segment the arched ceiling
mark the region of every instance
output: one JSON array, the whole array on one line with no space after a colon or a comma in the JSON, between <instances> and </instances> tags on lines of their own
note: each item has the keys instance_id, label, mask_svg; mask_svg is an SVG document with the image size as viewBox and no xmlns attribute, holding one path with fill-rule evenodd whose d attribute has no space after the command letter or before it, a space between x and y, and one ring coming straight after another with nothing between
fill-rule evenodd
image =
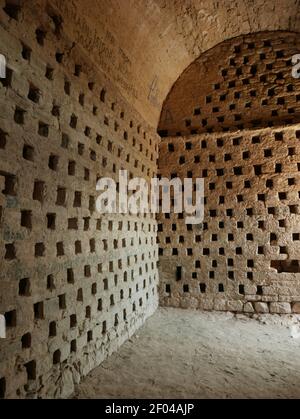
<instances>
[{"instance_id":1,"label":"arched ceiling","mask_svg":"<svg viewBox=\"0 0 300 419\"><path fill-rule=\"evenodd\" d=\"M244 34L262 31L277 30L300 31L300 0L83 0L48 0L57 8L72 27L75 42L80 43L94 59L95 63L119 86L124 95L150 124L157 127L163 103L172 86L185 69L202 53L225 40Z\"/></svg>"},{"instance_id":2,"label":"arched ceiling","mask_svg":"<svg viewBox=\"0 0 300 419\"><path fill-rule=\"evenodd\" d=\"M163 136L176 136L196 134L204 132L217 132L294 124L300 122L300 79L293 77L293 66L292 57L300 52L300 38L299 33L279 31L268 31L244 35L227 40L200 55L181 75L173 86L163 106L158 132Z\"/></svg>"}]
</instances>

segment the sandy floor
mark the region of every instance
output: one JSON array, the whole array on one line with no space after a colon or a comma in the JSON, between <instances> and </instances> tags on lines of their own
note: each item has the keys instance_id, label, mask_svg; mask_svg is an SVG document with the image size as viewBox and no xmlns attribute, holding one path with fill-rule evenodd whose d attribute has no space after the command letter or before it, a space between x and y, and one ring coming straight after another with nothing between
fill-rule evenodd
<instances>
[{"instance_id":1,"label":"sandy floor","mask_svg":"<svg viewBox=\"0 0 300 419\"><path fill-rule=\"evenodd\" d=\"M242 317L236 318L230 314L206 313L173 309L160 309L132 339L123 345L119 352L113 355L87 377L76 391L75 398L249 398L300 398L300 338L292 338L291 333L295 319L272 317L265 317L259 321Z\"/></svg>"}]
</instances>

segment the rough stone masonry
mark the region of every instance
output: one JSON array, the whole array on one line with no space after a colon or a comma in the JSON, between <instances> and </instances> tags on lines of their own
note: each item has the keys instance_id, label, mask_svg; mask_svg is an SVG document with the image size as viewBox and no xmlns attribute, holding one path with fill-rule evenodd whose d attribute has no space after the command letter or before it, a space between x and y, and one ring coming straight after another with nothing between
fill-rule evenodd
<instances>
[{"instance_id":1,"label":"rough stone masonry","mask_svg":"<svg viewBox=\"0 0 300 419\"><path fill-rule=\"evenodd\" d=\"M159 171L161 176L169 178L205 178L205 218L202 226L186 225L182 214L161 215L159 220L160 288L161 304L169 306L250 313L299 313L300 289L300 229L299 225L300 171L299 149L300 133L300 97L299 92L300 80L292 77L292 56L300 49L299 38L296 33L274 32L262 32L232 39L221 44L204 54L187 69L174 86L164 104L159 129L164 138L160 146Z\"/></svg>"},{"instance_id":2,"label":"rough stone masonry","mask_svg":"<svg viewBox=\"0 0 300 419\"><path fill-rule=\"evenodd\" d=\"M299 1L285 0L284 13L281 0L263 1L244 0L241 8L237 1L129 1L100 0L95 8L95 0L0 0L0 53L7 58L6 79L0 79L0 311L6 319L7 338L0 340L0 398L63 398L71 395L75 384L127 340L157 308L159 297L161 305L249 313L300 313L299 141L300 137L299 80L291 80L291 55L299 52ZM119 170L128 170L130 177L142 177L149 182L157 173L169 177L203 177L205 181L205 220L202 226L185 225L184 214L160 216L101 215L96 210L96 183L100 177L111 177L117 181Z\"/></svg>"},{"instance_id":3,"label":"rough stone masonry","mask_svg":"<svg viewBox=\"0 0 300 419\"><path fill-rule=\"evenodd\" d=\"M158 136L122 97L103 74L95 67L80 46L70 40L61 16L43 2L23 2L21 8L14 2L0 1L0 52L7 57L7 76L0 85L0 227L1 234L0 311L6 316L7 338L0 341L0 397L65 397L72 394L74 383L96 366L132 334L157 307L157 264L158 252L156 240L157 223L154 216L138 217L117 215L103 216L95 210L97 178L105 176L116 178L119 170L126 169L133 176L152 178L157 171Z\"/></svg>"}]
</instances>

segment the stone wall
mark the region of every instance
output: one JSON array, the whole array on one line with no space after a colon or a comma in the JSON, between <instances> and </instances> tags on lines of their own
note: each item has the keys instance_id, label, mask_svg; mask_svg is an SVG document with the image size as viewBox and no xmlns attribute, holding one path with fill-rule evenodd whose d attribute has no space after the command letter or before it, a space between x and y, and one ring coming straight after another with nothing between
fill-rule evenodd
<instances>
[{"instance_id":1,"label":"stone wall","mask_svg":"<svg viewBox=\"0 0 300 419\"><path fill-rule=\"evenodd\" d=\"M252 48L252 36L245 36L208 51L221 41L252 32L275 30L297 30L299 23L299 1L286 0L283 14L281 0L266 2L247 0L243 8L234 0L219 3L175 0L171 2L134 0L130 2L79 0L0 0L0 51L7 59L7 77L0 80L0 313L5 315L8 338L0 341L0 398L68 397L77 382L115 350L154 312L158 304L158 261L160 252L161 305L248 312L299 312L299 171L299 126L263 130L257 120L264 108L263 120L267 125L296 124L299 116L298 84L287 83L290 66L288 55L298 51L298 38L293 33L266 35ZM203 226L186 226L182 217L159 217L159 251L157 243L157 219L153 216L103 216L96 211L96 183L101 176L117 179L120 168L128 170L131 177L143 177L149 181L156 174L160 139L153 128L157 124L163 99L181 72L203 52L194 69L213 61L219 50L223 61L204 79L207 90L197 90L191 82L192 97L185 87L172 106L174 127L162 125L160 129L180 136L163 140L160 149L160 172L166 176L204 177L206 181L206 218ZM228 134L204 134L187 138L180 135L251 127L258 125L258 130ZM252 97L246 99L243 89ZM275 102L282 93L283 101ZM199 77L191 79L197 85Z\"/></svg>"},{"instance_id":2,"label":"stone wall","mask_svg":"<svg viewBox=\"0 0 300 419\"><path fill-rule=\"evenodd\" d=\"M104 359L133 333L157 307L157 266L158 252L156 240L157 223L154 216L138 217L121 215L103 216L96 211L96 180L104 176L117 178L119 169L127 169L131 175L150 179L157 171L158 136L122 97L119 92L97 68L80 43L74 43L68 29L73 22L67 22L43 1L24 2L0 0L0 50L7 58L7 77L0 82L0 257L0 313L5 314L8 338L0 341L0 398L27 397L65 397L70 395L76 382Z\"/></svg>"},{"instance_id":3,"label":"stone wall","mask_svg":"<svg viewBox=\"0 0 300 419\"><path fill-rule=\"evenodd\" d=\"M284 313L299 312L300 302L300 161L300 125L291 127L272 129L245 130L234 133L203 134L194 136L164 138L160 146L159 171L161 176L169 178L205 178L205 216L203 225L186 225L182 214L160 215L159 223L160 285L160 302L165 306L251 313L258 312Z\"/></svg>"},{"instance_id":4,"label":"stone wall","mask_svg":"<svg viewBox=\"0 0 300 419\"><path fill-rule=\"evenodd\" d=\"M159 131L162 136L178 136L194 134L205 132L223 132L272 126L278 126L292 124L300 122L300 79L296 79L292 75L293 64L292 57L300 52L300 38L298 33L277 31L256 33L242 36L225 41L204 53L187 68L172 88L163 106L159 127Z\"/></svg>"}]
</instances>

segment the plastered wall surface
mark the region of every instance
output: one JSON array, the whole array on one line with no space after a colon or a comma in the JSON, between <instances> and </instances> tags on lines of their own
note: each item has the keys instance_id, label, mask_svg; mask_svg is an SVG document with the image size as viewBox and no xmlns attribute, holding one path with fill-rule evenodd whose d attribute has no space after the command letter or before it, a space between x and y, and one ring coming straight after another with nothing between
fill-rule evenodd
<instances>
[{"instance_id":1,"label":"plastered wall surface","mask_svg":"<svg viewBox=\"0 0 300 419\"><path fill-rule=\"evenodd\" d=\"M157 127L163 103L173 85L187 67L202 54L225 40L251 33L279 30L299 32L300 16L300 0L224 0L217 2L210 0L132 0L128 1L120 0L52 0L51 4L59 15L64 15L64 25L68 28L70 36L70 46L74 42L81 45L88 55L93 58L93 63L109 76L113 82L122 92L127 99L153 127ZM31 0L34 8L41 0Z\"/></svg>"},{"instance_id":2,"label":"plastered wall surface","mask_svg":"<svg viewBox=\"0 0 300 419\"><path fill-rule=\"evenodd\" d=\"M244 36L226 41L202 55L180 77L164 103L160 125L160 133L164 137L160 147L159 172L162 177L173 178L203 178L205 183L205 219L203 225L186 225L183 214L160 215L159 228L160 263L160 297L162 305L252 313L299 313L299 196L299 115L299 79L292 76L292 56L298 52L298 35L293 33L267 32Z\"/></svg>"},{"instance_id":3,"label":"plastered wall surface","mask_svg":"<svg viewBox=\"0 0 300 419\"><path fill-rule=\"evenodd\" d=\"M122 1L94 0L0 0L0 51L7 59L7 77L0 81L0 313L6 316L7 338L0 341L0 398L65 398L72 394L75 384L134 333L157 308L159 296L161 305L242 312L300 313L299 266L299 118L298 84L291 84L289 55L298 48L299 0L282 0L252 1L227 0L222 2L183 0ZM203 226L186 226L182 216L154 216L102 215L96 211L96 182L102 177L111 177L118 182L118 170L128 170L130 178L138 176L148 181L157 174L158 166L160 174L169 177L204 177L206 188L206 213ZM193 95L185 88L171 105L174 125L167 126L164 112L159 130L172 137L161 139L156 132L164 100L169 100L180 85L180 78L214 58L213 47L221 60L207 76L204 90L198 90L198 75L187 80ZM248 45L258 39L254 49Z\"/></svg>"}]
</instances>

